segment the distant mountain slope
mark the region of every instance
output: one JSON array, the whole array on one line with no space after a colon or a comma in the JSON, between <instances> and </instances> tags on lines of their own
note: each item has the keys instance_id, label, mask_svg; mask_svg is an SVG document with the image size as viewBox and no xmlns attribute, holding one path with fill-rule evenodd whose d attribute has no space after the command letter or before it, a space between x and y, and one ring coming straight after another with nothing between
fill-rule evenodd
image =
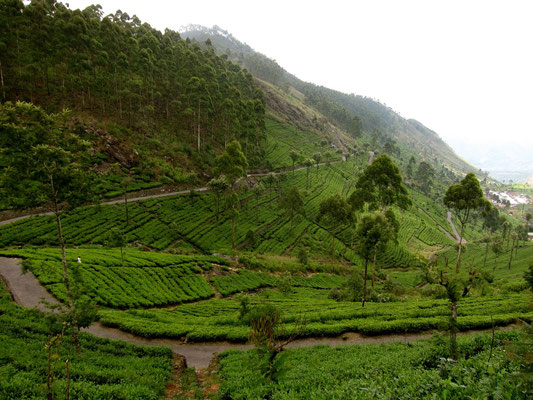
<instances>
[{"instance_id":1,"label":"distant mountain slope","mask_svg":"<svg viewBox=\"0 0 533 400\"><path fill-rule=\"evenodd\" d=\"M368 134L378 134L384 137L391 137L423 159L434 161L436 159L446 167L457 172L465 173L478 170L458 156L436 133L426 127L418 121L405 119L390 108L373 99L358 95L342 93L331 89L305 82L286 71L275 61L262 54L255 51L249 46L239 41L228 32L216 26L210 28L194 25L186 28L180 33L182 37L197 41L201 44L209 41L219 54L225 54L232 60L244 67L254 76L283 89L287 92L294 90L302 95L301 101L319 112L327 118L329 122L356 137L360 135L361 129Z\"/></svg>"}]
</instances>

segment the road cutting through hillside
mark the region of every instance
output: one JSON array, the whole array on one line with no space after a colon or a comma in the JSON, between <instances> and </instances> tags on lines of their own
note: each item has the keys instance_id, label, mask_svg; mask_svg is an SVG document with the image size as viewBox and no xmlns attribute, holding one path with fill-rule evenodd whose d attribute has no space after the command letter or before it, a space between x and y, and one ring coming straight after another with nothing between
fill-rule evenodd
<instances>
[{"instance_id":1,"label":"road cutting through hillside","mask_svg":"<svg viewBox=\"0 0 533 400\"><path fill-rule=\"evenodd\" d=\"M143 196L132 197L127 199L128 202L134 202L157 198L161 198L178 195L188 194L192 191L197 192L205 192L209 191L209 187L197 187L195 188L177 191L173 191L154 194ZM0 221L0 226L9 224L26 218L38 216L46 216L53 215L53 212L35 212L37 213L27 214L7 219ZM261 173L255 173L247 174L247 177L264 177L272 173L278 175L292 171L292 169L288 169L286 170L265 172ZM118 199L103 201L97 204L92 204L88 206L101 205L113 205L125 202L123 197ZM298 167L293 171L300 171L305 169L308 167ZM322 166L327 164L331 161L320 163L317 165Z\"/></svg>"}]
</instances>

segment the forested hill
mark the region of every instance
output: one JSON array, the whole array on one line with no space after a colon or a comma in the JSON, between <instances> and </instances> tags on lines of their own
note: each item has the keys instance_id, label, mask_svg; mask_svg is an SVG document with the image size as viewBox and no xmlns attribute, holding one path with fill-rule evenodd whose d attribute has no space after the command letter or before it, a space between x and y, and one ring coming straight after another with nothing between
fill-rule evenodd
<instances>
[{"instance_id":1,"label":"forested hill","mask_svg":"<svg viewBox=\"0 0 533 400\"><path fill-rule=\"evenodd\" d=\"M458 156L438 135L415 120L407 120L385 105L373 99L358 95L342 93L334 90L302 81L282 68L277 62L254 50L249 46L240 42L228 32L218 27L209 28L194 25L186 28L180 35L197 41L201 46L208 40L219 54L224 54L247 69L256 77L286 90L292 89L301 94L306 104L316 109L339 127L357 137L363 132L377 137L378 142L385 143L390 139L397 141L400 146L409 149L423 159L433 162L437 160L448 168L463 173L477 170Z\"/></svg>"},{"instance_id":2,"label":"forested hill","mask_svg":"<svg viewBox=\"0 0 533 400\"><path fill-rule=\"evenodd\" d=\"M25 6L21 0L0 1L0 43L1 101L30 101L52 112L70 109L76 124L84 127L78 132L86 132L103 158L108 159L109 163L118 162L126 169L135 168L143 174L156 173L155 178L176 181L185 179L191 171L208 171L214 155L236 136L252 164L261 159L261 140L264 135L265 109L263 93L256 85L251 74L223 56L217 56L212 48L202 48L181 38L177 32L167 30L163 33L122 11L104 17L100 6L91 6L82 11L70 9L62 3L42 0L35 0Z\"/></svg>"}]
</instances>

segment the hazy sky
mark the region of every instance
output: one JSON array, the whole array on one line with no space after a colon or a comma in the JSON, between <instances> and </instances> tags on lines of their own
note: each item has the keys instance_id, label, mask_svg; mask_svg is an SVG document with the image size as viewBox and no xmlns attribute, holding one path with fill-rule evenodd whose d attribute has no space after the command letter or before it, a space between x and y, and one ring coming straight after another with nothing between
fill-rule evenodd
<instances>
[{"instance_id":1,"label":"hazy sky","mask_svg":"<svg viewBox=\"0 0 533 400\"><path fill-rule=\"evenodd\" d=\"M415 118L439 134L461 154L460 144L482 140L494 142L501 140L526 143L533 148L531 121L533 108L533 1L448 0L444 1L419 0L311 1L272 0L267 2L220 0L156 1L99 0L106 14L120 9L161 30L167 27L176 30L186 24L218 25L258 51L276 60L283 68L304 80L345 92L368 96L380 100L407 118ZM71 8L82 8L95 2L84 0L68 1Z\"/></svg>"}]
</instances>

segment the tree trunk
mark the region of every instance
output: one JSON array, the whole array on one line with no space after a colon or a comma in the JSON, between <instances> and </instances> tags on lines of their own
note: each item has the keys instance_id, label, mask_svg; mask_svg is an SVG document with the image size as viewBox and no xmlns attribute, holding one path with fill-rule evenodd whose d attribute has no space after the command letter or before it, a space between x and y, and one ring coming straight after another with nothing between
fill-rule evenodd
<instances>
[{"instance_id":1,"label":"tree trunk","mask_svg":"<svg viewBox=\"0 0 533 400\"><path fill-rule=\"evenodd\" d=\"M235 247L235 215L233 215L232 218L232 249L236 248Z\"/></svg>"},{"instance_id":2,"label":"tree trunk","mask_svg":"<svg viewBox=\"0 0 533 400\"><path fill-rule=\"evenodd\" d=\"M53 400L52 385L53 380L53 376L51 366L51 360L52 354L51 356L52 347L49 342L49 344L47 350L47 380L46 385L47 383L47 400Z\"/></svg>"},{"instance_id":3,"label":"tree trunk","mask_svg":"<svg viewBox=\"0 0 533 400\"><path fill-rule=\"evenodd\" d=\"M0 82L2 89L2 100L5 100L6 98L5 88L4 83L3 73L1 59L0 61Z\"/></svg>"},{"instance_id":4,"label":"tree trunk","mask_svg":"<svg viewBox=\"0 0 533 400\"><path fill-rule=\"evenodd\" d=\"M62 227L60 213L56 196L54 185L53 177L51 175L50 180L53 195L54 209L54 213L56 217L57 229L58 233L58 237L61 249L62 257L62 262L65 285L67 292L68 301L68 305L72 313L73 337L77 351L81 354L81 346L79 340L79 327L77 321L77 317L76 312L77 311L73 310L74 306L74 300L72 295L68 271L67 260L66 262L65 244L62 232Z\"/></svg>"},{"instance_id":5,"label":"tree trunk","mask_svg":"<svg viewBox=\"0 0 533 400\"><path fill-rule=\"evenodd\" d=\"M128 209L127 194L127 186L124 190L124 202L125 206L126 220L126 224L129 225L129 213Z\"/></svg>"},{"instance_id":6,"label":"tree trunk","mask_svg":"<svg viewBox=\"0 0 533 400\"><path fill-rule=\"evenodd\" d=\"M57 202L55 202L55 212L58 232L58 236L61 248L64 279L67 292L68 301L68 305L72 313L73 337L77 351L81 354L81 346L79 340L79 327L77 322L77 318L76 311L73 311L74 305L74 300L72 295L68 271L67 260L66 262L65 244L64 239L62 233L62 226L61 221L60 214L58 210Z\"/></svg>"},{"instance_id":7,"label":"tree trunk","mask_svg":"<svg viewBox=\"0 0 533 400\"><path fill-rule=\"evenodd\" d=\"M69 361L67 358L65 365L66 363L66 400L70 400L70 366Z\"/></svg>"},{"instance_id":8,"label":"tree trunk","mask_svg":"<svg viewBox=\"0 0 533 400\"><path fill-rule=\"evenodd\" d=\"M453 300L451 303L451 307L450 328L450 355L453 360L457 360L457 301Z\"/></svg>"},{"instance_id":9,"label":"tree trunk","mask_svg":"<svg viewBox=\"0 0 533 400\"><path fill-rule=\"evenodd\" d=\"M507 240L506 251L509 251L509 246L511 237L510 233L510 229L509 227L509 232L507 234Z\"/></svg>"},{"instance_id":10,"label":"tree trunk","mask_svg":"<svg viewBox=\"0 0 533 400\"><path fill-rule=\"evenodd\" d=\"M462 249L462 245L464 230L464 224L465 223L461 222L461 231L460 236L458 253L456 267L456 274L460 273L459 272L460 264Z\"/></svg>"},{"instance_id":11,"label":"tree trunk","mask_svg":"<svg viewBox=\"0 0 533 400\"><path fill-rule=\"evenodd\" d=\"M487 241L486 246L484 257L483 264L483 268L485 268L486 264L487 257L489 248L489 241L488 243Z\"/></svg>"},{"instance_id":12,"label":"tree trunk","mask_svg":"<svg viewBox=\"0 0 533 400\"><path fill-rule=\"evenodd\" d=\"M197 130L197 148L198 152L200 152L201 142L201 136L200 119L200 115L201 111L200 104L200 100L198 103L198 111Z\"/></svg>"},{"instance_id":13,"label":"tree trunk","mask_svg":"<svg viewBox=\"0 0 533 400\"><path fill-rule=\"evenodd\" d=\"M365 258L365 266L364 275L363 292L362 305L363 309L366 301L367 277L367 272L368 260L369 259Z\"/></svg>"},{"instance_id":14,"label":"tree trunk","mask_svg":"<svg viewBox=\"0 0 533 400\"><path fill-rule=\"evenodd\" d=\"M290 244L292 247L293 243L293 216L291 216L290 219Z\"/></svg>"},{"instance_id":15,"label":"tree trunk","mask_svg":"<svg viewBox=\"0 0 533 400\"><path fill-rule=\"evenodd\" d=\"M510 257L508 265L508 268L510 271L512 262L513 254L513 247L511 247L510 256ZM513 241L513 246L514 244L514 239Z\"/></svg>"},{"instance_id":16,"label":"tree trunk","mask_svg":"<svg viewBox=\"0 0 533 400\"><path fill-rule=\"evenodd\" d=\"M377 254L377 246L376 244L374 251L373 263L372 270L372 289L374 289L375 277L376 264Z\"/></svg>"}]
</instances>

